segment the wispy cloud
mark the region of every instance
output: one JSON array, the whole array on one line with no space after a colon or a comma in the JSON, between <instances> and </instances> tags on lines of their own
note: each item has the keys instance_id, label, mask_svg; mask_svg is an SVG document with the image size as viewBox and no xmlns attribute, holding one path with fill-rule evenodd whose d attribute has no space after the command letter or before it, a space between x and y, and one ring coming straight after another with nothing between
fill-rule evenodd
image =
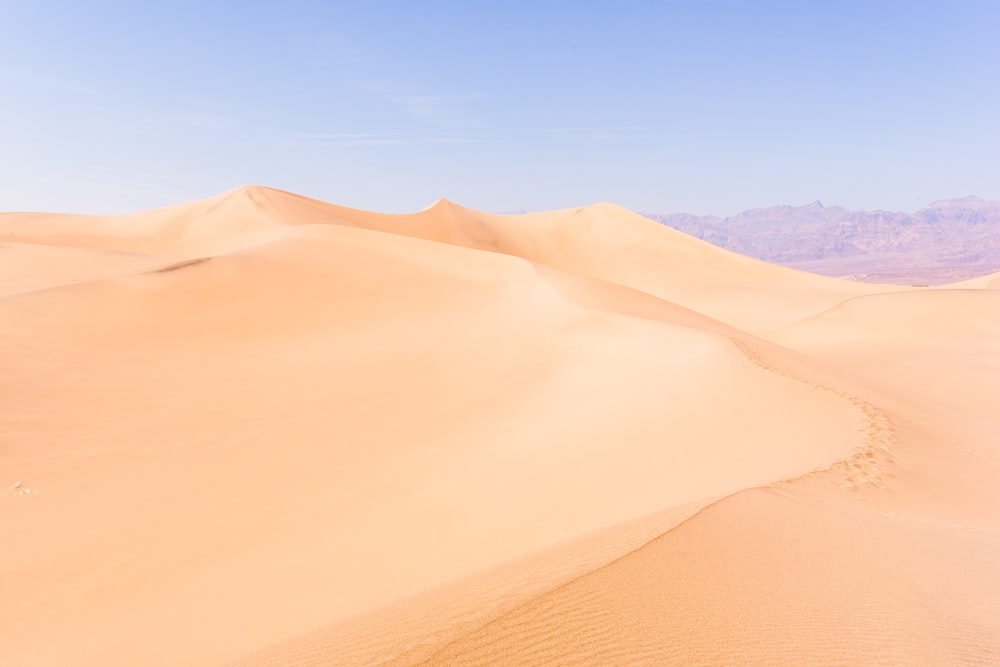
<instances>
[{"instance_id":1,"label":"wispy cloud","mask_svg":"<svg viewBox=\"0 0 1000 667\"><path fill-rule=\"evenodd\" d=\"M165 115L164 119L178 125L203 129L225 129L236 125L238 121L236 117L224 114L220 114L207 112L182 112L178 113Z\"/></svg>"},{"instance_id":2,"label":"wispy cloud","mask_svg":"<svg viewBox=\"0 0 1000 667\"><path fill-rule=\"evenodd\" d=\"M422 145L439 144L457 144L482 143L482 141L468 138L450 137L431 134L407 133L297 133L290 136L292 145L358 146Z\"/></svg>"},{"instance_id":3,"label":"wispy cloud","mask_svg":"<svg viewBox=\"0 0 1000 667\"><path fill-rule=\"evenodd\" d=\"M400 106L403 112L407 114L424 118L435 118L447 116L461 112L468 104L486 98L485 93L461 93L459 94L433 94L411 95L387 96L388 100Z\"/></svg>"},{"instance_id":4,"label":"wispy cloud","mask_svg":"<svg viewBox=\"0 0 1000 667\"><path fill-rule=\"evenodd\" d=\"M489 98L488 94L482 91L444 92L432 90L413 81L399 80L376 80L354 80L349 85L366 96L377 106L386 106L400 114L422 121L470 125L481 125L482 108L478 108L481 101Z\"/></svg>"},{"instance_id":5,"label":"wispy cloud","mask_svg":"<svg viewBox=\"0 0 1000 667\"><path fill-rule=\"evenodd\" d=\"M624 132L590 128L560 127L562 128L549 128L549 133L574 142L603 142L647 140L670 138L674 136L681 136L681 133L670 134L659 131L638 131Z\"/></svg>"},{"instance_id":6,"label":"wispy cloud","mask_svg":"<svg viewBox=\"0 0 1000 667\"><path fill-rule=\"evenodd\" d=\"M181 128L190 128L198 130L221 130L233 127L241 122L236 116L208 111L198 110L159 110L101 107L100 111L106 115L128 121L163 127L169 126Z\"/></svg>"}]
</instances>

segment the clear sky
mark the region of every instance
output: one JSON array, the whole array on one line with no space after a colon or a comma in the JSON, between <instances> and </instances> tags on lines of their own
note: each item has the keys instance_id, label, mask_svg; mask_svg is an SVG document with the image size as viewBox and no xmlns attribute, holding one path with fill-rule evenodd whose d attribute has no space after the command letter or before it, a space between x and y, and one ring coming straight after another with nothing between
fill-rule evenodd
<instances>
[{"instance_id":1,"label":"clear sky","mask_svg":"<svg viewBox=\"0 0 1000 667\"><path fill-rule=\"evenodd\" d=\"M358 208L394 212L416 211L440 197L487 211L545 210L608 201L641 211L728 214L758 206L819 200L852 208L914 210L931 200L969 195L1000 199L1000 1L856 0L629 2L405 2L103 1L3 0L0 4L0 209L112 213L149 208L211 196L241 184L267 185Z\"/></svg>"}]
</instances>

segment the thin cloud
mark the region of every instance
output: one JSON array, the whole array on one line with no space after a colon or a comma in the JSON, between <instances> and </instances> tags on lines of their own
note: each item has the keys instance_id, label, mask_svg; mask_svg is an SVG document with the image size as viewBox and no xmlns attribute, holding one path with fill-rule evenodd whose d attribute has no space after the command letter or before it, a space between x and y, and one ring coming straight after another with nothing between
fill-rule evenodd
<instances>
[{"instance_id":1,"label":"thin cloud","mask_svg":"<svg viewBox=\"0 0 1000 667\"><path fill-rule=\"evenodd\" d=\"M203 129L225 129L234 126L237 122L236 118L228 115L220 114L197 112L183 112L175 114L168 114L164 116L164 120L169 120L176 124L191 127Z\"/></svg>"},{"instance_id":2,"label":"thin cloud","mask_svg":"<svg viewBox=\"0 0 1000 667\"><path fill-rule=\"evenodd\" d=\"M649 140L671 138L680 134L673 135L661 132L622 132L588 128L572 128L560 127L546 130L551 134L576 142L599 142ZM690 136L689 132L684 136Z\"/></svg>"},{"instance_id":3,"label":"thin cloud","mask_svg":"<svg viewBox=\"0 0 1000 667\"><path fill-rule=\"evenodd\" d=\"M485 93L464 93L462 94L440 94L420 95L388 96L388 100L400 106L404 113L424 118L433 118L451 115L460 111L466 104L486 98Z\"/></svg>"},{"instance_id":4,"label":"thin cloud","mask_svg":"<svg viewBox=\"0 0 1000 667\"><path fill-rule=\"evenodd\" d=\"M292 145L356 146L422 145L441 144L459 144L480 143L484 142L474 139L405 133L299 133L291 135Z\"/></svg>"}]
</instances>

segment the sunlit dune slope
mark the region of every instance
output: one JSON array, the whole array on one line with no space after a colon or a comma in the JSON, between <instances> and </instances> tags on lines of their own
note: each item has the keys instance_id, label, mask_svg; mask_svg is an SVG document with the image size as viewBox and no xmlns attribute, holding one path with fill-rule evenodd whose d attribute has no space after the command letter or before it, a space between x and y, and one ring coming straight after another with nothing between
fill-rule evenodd
<instances>
[{"instance_id":1,"label":"sunlit dune slope","mask_svg":"<svg viewBox=\"0 0 1000 667\"><path fill-rule=\"evenodd\" d=\"M517 215L493 215L469 209L443 199L417 214L391 215L358 211L304 199L296 195L268 189L253 189L247 193L276 207L308 208L312 220L321 220L320 211L326 210L332 224L358 226L516 256L560 269L632 287L688 307L744 329L766 331L814 312L818 304L832 306L844 298L899 287L877 287L806 274L739 255L703 242L615 205L603 204L548 213Z\"/></svg>"},{"instance_id":2,"label":"sunlit dune slope","mask_svg":"<svg viewBox=\"0 0 1000 667\"><path fill-rule=\"evenodd\" d=\"M313 632L245 657L239 665L379 664L383 665L600 664L992 664L1000 660L1000 490L1000 433L994 407L1000 400L1000 353L995 332L1000 330L1000 311L991 291L927 290L858 298L786 330L781 340L863 382L847 395L864 415L863 446L828 469L729 496L674 526L653 515L623 534L598 534L569 548L583 561L578 568L557 570L552 562L572 562L563 554L538 554L501 572L491 572ZM775 369L775 357L759 357L761 365ZM620 558L608 558L610 545L622 547Z\"/></svg>"},{"instance_id":3,"label":"sunlit dune slope","mask_svg":"<svg viewBox=\"0 0 1000 667\"><path fill-rule=\"evenodd\" d=\"M0 518L11 546L0 558L0 655L13 664L456 664L808 662L988 659L994 655L997 544L995 415L998 317L993 290L922 290L854 284L775 267L723 251L610 205L521 216L491 216L442 201L419 213L399 216L350 210L277 190L248 186L199 202L120 217L2 214L0 258ZM932 577L919 608L909 596L922 573ZM825 635L852 618L838 649ZM910 640L932 632L947 636L937 643Z\"/></svg>"},{"instance_id":4,"label":"sunlit dune slope","mask_svg":"<svg viewBox=\"0 0 1000 667\"><path fill-rule=\"evenodd\" d=\"M901 287L879 287L807 274L742 256L710 245L617 206L604 204L547 213L519 215L496 215L473 211L443 199L416 214L396 215L359 211L268 188L248 185L211 199L136 215L99 217L11 214L0 218L0 234L28 242L194 257L230 251L286 235L286 225L310 225L312 234L323 233L314 226L354 226L516 256L553 267L639 289L747 330L763 332L829 307L848 297Z\"/></svg>"}]
</instances>

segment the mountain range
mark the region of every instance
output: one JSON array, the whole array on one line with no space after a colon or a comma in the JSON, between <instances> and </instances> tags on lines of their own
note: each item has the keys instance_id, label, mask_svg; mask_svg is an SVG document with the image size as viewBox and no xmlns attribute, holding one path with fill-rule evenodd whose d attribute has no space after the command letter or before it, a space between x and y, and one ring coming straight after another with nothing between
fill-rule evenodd
<instances>
[{"instance_id":1,"label":"mountain range","mask_svg":"<svg viewBox=\"0 0 1000 667\"><path fill-rule=\"evenodd\" d=\"M930 284L954 282L1000 269L1000 203L975 197L936 201L913 213L884 211L857 211L837 206L825 206L818 201L802 206L778 206L752 209L729 217L645 213L646 217L721 247L756 258L820 274L869 281Z\"/></svg>"}]
</instances>

